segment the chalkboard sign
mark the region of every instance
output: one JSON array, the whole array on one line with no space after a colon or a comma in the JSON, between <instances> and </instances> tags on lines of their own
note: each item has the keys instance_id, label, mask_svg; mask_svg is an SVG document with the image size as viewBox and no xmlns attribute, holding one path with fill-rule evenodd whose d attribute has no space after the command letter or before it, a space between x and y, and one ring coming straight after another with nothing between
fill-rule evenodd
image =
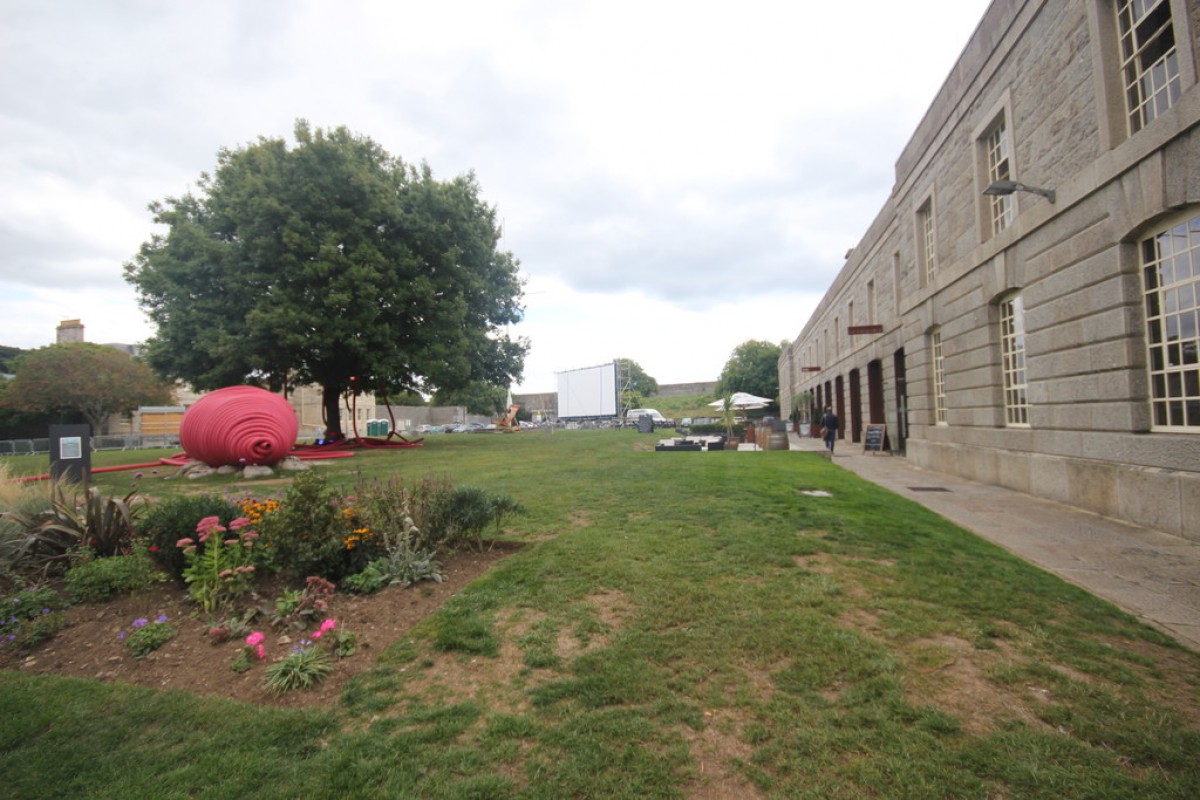
<instances>
[{"instance_id":1,"label":"chalkboard sign","mask_svg":"<svg viewBox=\"0 0 1200 800\"><path fill-rule=\"evenodd\" d=\"M864 452L883 452L885 437L886 425L880 424L867 424L864 444Z\"/></svg>"}]
</instances>

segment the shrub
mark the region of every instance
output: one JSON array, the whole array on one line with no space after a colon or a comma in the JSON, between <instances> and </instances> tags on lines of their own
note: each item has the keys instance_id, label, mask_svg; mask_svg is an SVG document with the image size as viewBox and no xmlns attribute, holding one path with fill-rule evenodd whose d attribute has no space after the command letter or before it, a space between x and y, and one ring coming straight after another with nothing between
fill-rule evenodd
<instances>
[{"instance_id":1,"label":"shrub","mask_svg":"<svg viewBox=\"0 0 1200 800\"><path fill-rule=\"evenodd\" d=\"M435 558L436 552L415 522L410 511L410 505L421 500L423 496L410 492L399 478L393 478L387 484L377 483L367 487L360 486L356 500L359 511L375 549L383 552L383 556L370 561L362 570L344 580L345 588L357 593L369 594L390 586L408 586L420 580L431 579L440 582L444 579Z\"/></svg>"},{"instance_id":2,"label":"shrub","mask_svg":"<svg viewBox=\"0 0 1200 800\"><path fill-rule=\"evenodd\" d=\"M90 558L76 562L66 574L66 584L69 596L73 602L101 602L117 594L136 592L165 577L157 568L147 553L138 547L129 555L104 558Z\"/></svg>"},{"instance_id":3,"label":"shrub","mask_svg":"<svg viewBox=\"0 0 1200 800\"><path fill-rule=\"evenodd\" d=\"M128 630L122 630L118 635L132 656L139 659L160 648L174 637L176 633L175 629L169 623L166 614L159 616L152 622L144 618L135 619Z\"/></svg>"},{"instance_id":4,"label":"shrub","mask_svg":"<svg viewBox=\"0 0 1200 800\"><path fill-rule=\"evenodd\" d=\"M51 637L64 626L65 620L62 612L65 602L60 594L48 587L26 589L0 601L0 648L23 651Z\"/></svg>"},{"instance_id":5,"label":"shrub","mask_svg":"<svg viewBox=\"0 0 1200 800\"><path fill-rule=\"evenodd\" d=\"M343 584L347 590L360 594L371 594L392 586L407 587L421 580L433 580L441 584L444 577L433 553L429 551L397 553L372 561L365 569L344 579Z\"/></svg>"},{"instance_id":6,"label":"shrub","mask_svg":"<svg viewBox=\"0 0 1200 800\"><path fill-rule=\"evenodd\" d=\"M47 509L49 505L49 498L46 483L37 481L20 481L12 477L10 467L0 458L0 514L12 512L28 516ZM0 522L0 533L4 530L4 523Z\"/></svg>"},{"instance_id":7,"label":"shrub","mask_svg":"<svg viewBox=\"0 0 1200 800\"><path fill-rule=\"evenodd\" d=\"M310 626L319 620L324 618L329 608L331 600L335 592L335 585L318 576L308 576L304 589L287 589L275 600L274 609L269 614L272 624L279 626L287 626L299 630Z\"/></svg>"},{"instance_id":8,"label":"shrub","mask_svg":"<svg viewBox=\"0 0 1200 800\"><path fill-rule=\"evenodd\" d=\"M232 520L228 527L221 525L218 516L202 518L197 524L195 537L182 537L175 545L183 552L187 565L183 572L184 581L188 584L190 598L200 604L207 613L234 603L237 599L251 591L254 577L254 544L259 534L249 528L249 520L243 516Z\"/></svg>"},{"instance_id":9,"label":"shrub","mask_svg":"<svg viewBox=\"0 0 1200 800\"><path fill-rule=\"evenodd\" d=\"M411 518L421 533L419 538L411 542L414 550L436 550L446 543L448 526L447 520L451 504L449 500L455 488L447 476L427 476L408 489L408 508Z\"/></svg>"},{"instance_id":10,"label":"shrub","mask_svg":"<svg viewBox=\"0 0 1200 800\"><path fill-rule=\"evenodd\" d=\"M173 497L151 507L139 524L139 537L152 549L155 562L175 579L182 580L184 570L187 565L185 554L175 545L180 539L194 535L197 523L206 517L215 516L225 525L241 515L240 509L231 501L218 495Z\"/></svg>"},{"instance_id":11,"label":"shrub","mask_svg":"<svg viewBox=\"0 0 1200 800\"><path fill-rule=\"evenodd\" d=\"M308 470L297 474L287 491L278 510L263 517L259 523L263 547L271 553L271 567L293 577L319 575L335 580L345 574L344 541L345 520L342 514L340 496L328 486L326 479L316 471Z\"/></svg>"},{"instance_id":12,"label":"shrub","mask_svg":"<svg viewBox=\"0 0 1200 800\"><path fill-rule=\"evenodd\" d=\"M505 495L493 495L481 488L472 486L462 486L438 497L438 506L434 515L439 528L439 541L450 547L459 547L468 542L478 546L482 546L483 532L490 524L498 528L504 518L513 515L523 513L523 508L510 497Z\"/></svg>"},{"instance_id":13,"label":"shrub","mask_svg":"<svg viewBox=\"0 0 1200 800\"><path fill-rule=\"evenodd\" d=\"M126 551L130 545L139 508L134 502L135 494L131 492L123 498L105 498L97 487L89 487L81 499L75 492L76 487L60 483L51 487L49 509L30 514L17 511L5 512L4 517L7 524L17 529L5 544L4 556L10 569L26 573L39 570L46 573L56 568L64 568L76 553L85 548L101 556L111 556Z\"/></svg>"},{"instance_id":14,"label":"shrub","mask_svg":"<svg viewBox=\"0 0 1200 800\"><path fill-rule=\"evenodd\" d=\"M298 645L294 646L291 652L281 660L267 669L265 675L265 683L268 689L277 694L293 690L310 688L320 682L333 671L333 663L329 655L308 641L303 641Z\"/></svg>"}]
</instances>

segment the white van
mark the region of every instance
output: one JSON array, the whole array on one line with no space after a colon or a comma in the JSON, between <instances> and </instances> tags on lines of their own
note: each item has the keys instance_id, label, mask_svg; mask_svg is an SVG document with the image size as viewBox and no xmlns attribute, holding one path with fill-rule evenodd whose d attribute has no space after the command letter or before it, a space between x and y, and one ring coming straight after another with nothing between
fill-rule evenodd
<instances>
[{"instance_id":1,"label":"white van","mask_svg":"<svg viewBox=\"0 0 1200 800\"><path fill-rule=\"evenodd\" d=\"M627 422L636 424L640 417L645 416L650 416L655 425L668 425L669 422L658 410L647 408L639 408L629 410L626 415Z\"/></svg>"}]
</instances>

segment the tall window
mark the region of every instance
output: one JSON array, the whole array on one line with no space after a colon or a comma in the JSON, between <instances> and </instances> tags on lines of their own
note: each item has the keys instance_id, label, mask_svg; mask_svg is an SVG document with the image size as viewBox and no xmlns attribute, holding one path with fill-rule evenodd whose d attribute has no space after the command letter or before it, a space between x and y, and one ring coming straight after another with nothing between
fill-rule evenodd
<instances>
[{"instance_id":1,"label":"tall window","mask_svg":"<svg viewBox=\"0 0 1200 800\"><path fill-rule=\"evenodd\" d=\"M934 416L936 424L947 424L944 372L944 365L942 347L941 330L937 329L930 334L931 356L933 371Z\"/></svg>"},{"instance_id":2,"label":"tall window","mask_svg":"<svg viewBox=\"0 0 1200 800\"><path fill-rule=\"evenodd\" d=\"M1022 300L1020 294L1014 294L1001 301L999 307L1005 414L1006 425L1021 426L1028 425L1028 405L1025 360L1025 337Z\"/></svg>"},{"instance_id":3,"label":"tall window","mask_svg":"<svg viewBox=\"0 0 1200 800\"><path fill-rule=\"evenodd\" d=\"M1121 49L1122 71L1130 133L1134 133L1163 113L1178 101L1181 90L1178 60L1169 0L1118 0L1115 7Z\"/></svg>"},{"instance_id":4,"label":"tall window","mask_svg":"<svg viewBox=\"0 0 1200 800\"><path fill-rule=\"evenodd\" d=\"M892 269L893 277L893 292L894 307L896 315L900 315L902 306L902 283L903 277L902 264L899 252L893 252L893 259Z\"/></svg>"},{"instance_id":5,"label":"tall window","mask_svg":"<svg viewBox=\"0 0 1200 800\"><path fill-rule=\"evenodd\" d=\"M936 271L937 265L936 250L934 234L934 223L932 209L932 199L928 199L917 212L917 229L919 254L926 285L932 285Z\"/></svg>"},{"instance_id":6,"label":"tall window","mask_svg":"<svg viewBox=\"0 0 1200 800\"><path fill-rule=\"evenodd\" d=\"M1009 180L1011 175L1010 156L1010 143L1004 118L1002 115L988 131L984 140L986 153L987 181L989 185L998 180ZM1012 218L1012 195L988 195L992 235L997 234L1010 225Z\"/></svg>"},{"instance_id":7,"label":"tall window","mask_svg":"<svg viewBox=\"0 0 1200 800\"><path fill-rule=\"evenodd\" d=\"M1194 215L1142 241L1141 254L1151 386L1152 417L1154 428L1195 431L1200 430L1200 366L1197 352L1200 343L1200 215Z\"/></svg>"}]
</instances>

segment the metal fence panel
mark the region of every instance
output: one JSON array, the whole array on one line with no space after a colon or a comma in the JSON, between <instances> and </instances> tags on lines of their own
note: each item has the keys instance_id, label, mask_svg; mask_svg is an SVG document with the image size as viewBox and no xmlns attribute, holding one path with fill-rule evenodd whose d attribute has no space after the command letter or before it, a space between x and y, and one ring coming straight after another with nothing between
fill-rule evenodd
<instances>
[{"instance_id":1,"label":"metal fence panel","mask_svg":"<svg viewBox=\"0 0 1200 800\"><path fill-rule=\"evenodd\" d=\"M104 435L91 438L92 450L125 450L180 447L178 434L139 435L130 434L128 435ZM50 441L47 437L39 439L24 439L0 440L0 455L17 455L50 454Z\"/></svg>"}]
</instances>

